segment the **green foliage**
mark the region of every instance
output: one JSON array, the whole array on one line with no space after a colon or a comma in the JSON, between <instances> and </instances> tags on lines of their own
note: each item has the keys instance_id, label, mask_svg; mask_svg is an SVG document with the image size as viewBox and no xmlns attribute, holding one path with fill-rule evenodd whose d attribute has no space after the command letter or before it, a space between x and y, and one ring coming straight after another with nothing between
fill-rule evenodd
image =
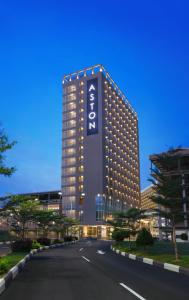
<instances>
[{"instance_id":1,"label":"green foliage","mask_svg":"<svg viewBox=\"0 0 189 300\"><path fill-rule=\"evenodd\" d=\"M156 164L160 168L154 167L151 170L151 179L148 180L153 184L154 193L151 197L151 200L159 206L157 213L163 217L171 221L172 226L177 224L184 220L183 204L184 202L189 203L188 199L182 200L182 191L181 176L174 176L169 172L174 168L176 163L179 158L176 153L176 150L172 149L164 154L156 155Z\"/></svg>"},{"instance_id":2,"label":"green foliage","mask_svg":"<svg viewBox=\"0 0 189 300\"><path fill-rule=\"evenodd\" d=\"M140 219L144 217L143 212L142 210L135 208L131 208L124 212L117 212L113 214L113 220L109 220L108 223L109 224L113 226L116 229L124 228L134 232L136 228L138 228L139 223Z\"/></svg>"},{"instance_id":3,"label":"green foliage","mask_svg":"<svg viewBox=\"0 0 189 300\"><path fill-rule=\"evenodd\" d=\"M67 242L75 240L75 238L71 236L64 236L64 241Z\"/></svg>"},{"instance_id":4,"label":"green foliage","mask_svg":"<svg viewBox=\"0 0 189 300\"><path fill-rule=\"evenodd\" d=\"M32 222L35 218L36 212L39 208L40 203L30 196L16 195L15 196L11 196L10 199L4 206L1 210L1 214L5 217L11 217L11 225L16 231L20 233L21 238L23 239L25 238L25 234L28 227L28 222Z\"/></svg>"},{"instance_id":5,"label":"green foliage","mask_svg":"<svg viewBox=\"0 0 189 300\"><path fill-rule=\"evenodd\" d=\"M182 233L180 236L181 239L185 241L189 240L188 239L188 235L186 233Z\"/></svg>"},{"instance_id":6,"label":"green foliage","mask_svg":"<svg viewBox=\"0 0 189 300\"><path fill-rule=\"evenodd\" d=\"M108 222L108 223L114 227L114 231L112 235L112 238L118 241L118 239L120 241L124 239L124 238L128 238L130 243L130 240L131 236L135 236L137 234L140 224L140 219L145 217L144 212L145 211L135 208L131 208L124 212L118 212L114 213L114 217L113 220ZM120 229L120 232L125 231L122 233L119 233L119 232ZM115 231L118 231L118 234L117 232Z\"/></svg>"},{"instance_id":7,"label":"green foliage","mask_svg":"<svg viewBox=\"0 0 189 300\"><path fill-rule=\"evenodd\" d=\"M130 233L128 231L119 229L115 229L112 233L112 239L116 241L117 242L123 241L124 239L129 237Z\"/></svg>"},{"instance_id":8,"label":"green foliage","mask_svg":"<svg viewBox=\"0 0 189 300\"><path fill-rule=\"evenodd\" d=\"M183 209L183 203L189 203L189 198L182 199L182 187L181 176L173 176L171 171L174 170L178 162L179 156L177 153L177 149L172 149L160 155L155 155L156 160L155 164L159 167L152 167L151 172L151 179L148 180L153 184L154 193L151 197L151 200L158 205L157 213L160 217L164 217L167 221L167 226L161 229L172 231L172 239L174 244L176 261L178 258L178 252L176 238L176 225L183 221L185 217L189 218L189 213L187 212L185 213Z\"/></svg>"},{"instance_id":9,"label":"green foliage","mask_svg":"<svg viewBox=\"0 0 189 300\"><path fill-rule=\"evenodd\" d=\"M32 249L39 249L41 246L41 244L35 240L33 240L32 243Z\"/></svg>"},{"instance_id":10,"label":"green foliage","mask_svg":"<svg viewBox=\"0 0 189 300\"><path fill-rule=\"evenodd\" d=\"M53 244L61 244L62 242L62 241L58 239L54 239L56 240L53 240Z\"/></svg>"},{"instance_id":11,"label":"green foliage","mask_svg":"<svg viewBox=\"0 0 189 300\"><path fill-rule=\"evenodd\" d=\"M8 272L9 268L7 263L4 261L1 262L0 260L0 275Z\"/></svg>"},{"instance_id":12,"label":"green foliage","mask_svg":"<svg viewBox=\"0 0 189 300\"><path fill-rule=\"evenodd\" d=\"M79 229L79 227L78 229L79 221L75 219L64 216L62 216L61 220L60 218L60 223L56 225L64 238L67 236L71 235L75 235Z\"/></svg>"},{"instance_id":13,"label":"green foliage","mask_svg":"<svg viewBox=\"0 0 189 300\"><path fill-rule=\"evenodd\" d=\"M146 228L141 228L143 229L139 230L136 241L136 245L138 246L142 246L145 247L151 245L153 245L154 241L154 240L151 234Z\"/></svg>"},{"instance_id":14,"label":"green foliage","mask_svg":"<svg viewBox=\"0 0 189 300\"><path fill-rule=\"evenodd\" d=\"M5 274L7 272L23 258L26 254L27 253L18 252L20 253L12 253L7 255L7 256L0 258L0 274L1 276Z\"/></svg>"},{"instance_id":15,"label":"green foliage","mask_svg":"<svg viewBox=\"0 0 189 300\"><path fill-rule=\"evenodd\" d=\"M15 168L13 167L7 167L4 162L5 160L5 158L4 153L8 150L12 148L15 144L16 143L15 141L11 142L9 142L9 140L7 136L2 128L0 128L0 175L9 176L10 176L15 172Z\"/></svg>"},{"instance_id":16,"label":"green foliage","mask_svg":"<svg viewBox=\"0 0 189 300\"><path fill-rule=\"evenodd\" d=\"M121 252L125 252L134 254L141 257L147 257L153 259L157 261L180 265L184 267L188 267L189 269L189 248L187 243L178 243L178 247L181 254L178 261L175 260L174 249L174 247L172 243L168 241L155 242L153 246L147 247L144 250L144 247L139 247L135 248L136 244L133 240L131 249L130 249L128 241L123 241L125 242L116 243L115 248L120 250Z\"/></svg>"},{"instance_id":17,"label":"green foliage","mask_svg":"<svg viewBox=\"0 0 189 300\"><path fill-rule=\"evenodd\" d=\"M15 242L11 244L12 251L15 252L29 252L32 248L32 241L33 240L29 239L22 240L24 239L16 241Z\"/></svg>"},{"instance_id":18,"label":"green foliage","mask_svg":"<svg viewBox=\"0 0 189 300\"><path fill-rule=\"evenodd\" d=\"M51 240L49 238L41 237L42 238L38 238L37 241L37 242L41 244L41 245L48 246L51 244Z\"/></svg>"},{"instance_id":19,"label":"green foliage","mask_svg":"<svg viewBox=\"0 0 189 300\"><path fill-rule=\"evenodd\" d=\"M51 210L39 210L37 211L36 211L34 216L34 220L38 226L38 227L42 229L43 235L43 237L46 237L50 229L51 231L55 226L56 228L56 223L59 221L60 217L61 216L57 213Z\"/></svg>"}]
</instances>

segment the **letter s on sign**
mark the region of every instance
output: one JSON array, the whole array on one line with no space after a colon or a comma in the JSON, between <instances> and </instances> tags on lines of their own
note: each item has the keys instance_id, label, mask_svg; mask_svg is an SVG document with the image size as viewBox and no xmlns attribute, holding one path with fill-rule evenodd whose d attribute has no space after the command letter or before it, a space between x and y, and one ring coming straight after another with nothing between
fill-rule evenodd
<instances>
[{"instance_id":1,"label":"letter s on sign","mask_svg":"<svg viewBox=\"0 0 189 300\"><path fill-rule=\"evenodd\" d=\"M94 101L95 97L94 98L94 94L90 94L90 101Z\"/></svg>"}]
</instances>

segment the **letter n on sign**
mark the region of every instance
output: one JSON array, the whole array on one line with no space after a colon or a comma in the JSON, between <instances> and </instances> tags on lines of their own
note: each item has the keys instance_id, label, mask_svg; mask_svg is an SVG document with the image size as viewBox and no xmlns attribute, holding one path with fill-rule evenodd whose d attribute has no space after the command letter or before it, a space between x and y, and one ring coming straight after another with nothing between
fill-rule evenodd
<instances>
[{"instance_id":1,"label":"letter n on sign","mask_svg":"<svg viewBox=\"0 0 189 300\"><path fill-rule=\"evenodd\" d=\"M97 134L98 132L98 79L96 78L92 79L87 81L87 135Z\"/></svg>"}]
</instances>

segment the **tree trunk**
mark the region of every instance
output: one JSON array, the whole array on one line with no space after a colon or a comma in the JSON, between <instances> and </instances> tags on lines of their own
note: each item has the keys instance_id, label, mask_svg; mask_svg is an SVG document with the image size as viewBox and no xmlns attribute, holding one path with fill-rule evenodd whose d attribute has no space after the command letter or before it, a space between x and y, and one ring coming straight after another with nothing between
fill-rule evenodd
<instances>
[{"instance_id":1,"label":"tree trunk","mask_svg":"<svg viewBox=\"0 0 189 300\"><path fill-rule=\"evenodd\" d=\"M175 254L175 258L177 262L178 259L178 249L176 239L176 229L174 224L173 226L172 236L173 238L173 242Z\"/></svg>"},{"instance_id":2,"label":"tree trunk","mask_svg":"<svg viewBox=\"0 0 189 300\"><path fill-rule=\"evenodd\" d=\"M129 248L131 251L131 246L130 235L129 236L128 240L129 238Z\"/></svg>"},{"instance_id":3,"label":"tree trunk","mask_svg":"<svg viewBox=\"0 0 189 300\"><path fill-rule=\"evenodd\" d=\"M21 239L24 239L25 237L25 223L22 224L21 235Z\"/></svg>"}]
</instances>

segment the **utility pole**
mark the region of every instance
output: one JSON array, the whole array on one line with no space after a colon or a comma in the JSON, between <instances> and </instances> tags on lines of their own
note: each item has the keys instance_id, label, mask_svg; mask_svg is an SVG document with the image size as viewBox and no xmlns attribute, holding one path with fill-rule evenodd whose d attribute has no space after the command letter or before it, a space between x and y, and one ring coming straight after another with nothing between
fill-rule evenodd
<instances>
[{"instance_id":1,"label":"utility pole","mask_svg":"<svg viewBox=\"0 0 189 300\"><path fill-rule=\"evenodd\" d=\"M184 220L184 225L186 232L186 233L188 237L188 227L187 212L186 197L185 181L184 174L182 174L182 192L183 204Z\"/></svg>"}]
</instances>

